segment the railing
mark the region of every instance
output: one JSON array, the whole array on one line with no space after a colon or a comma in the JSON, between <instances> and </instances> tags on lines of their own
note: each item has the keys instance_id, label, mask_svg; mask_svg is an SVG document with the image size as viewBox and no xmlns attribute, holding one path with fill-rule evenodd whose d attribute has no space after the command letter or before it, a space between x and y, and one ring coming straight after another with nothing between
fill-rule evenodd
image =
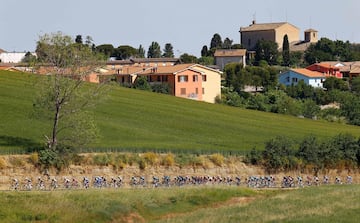
<instances>
[{"instance_id":1,"label":"railing","mask_svg":"<svg viewBox=\"0 0 360 223\"><path fill-rule=\"evenodd\" d=\"M183 149L175 148L171 149L167 148L124 148L120 147L106 148L97 147L95 148L82 148L77 150L77 152L82 153L120 153L124 152L129 153L144 153L148 152L161 153L184 154L206 155L218 153L224 156L235 155L239 155L243 156L243 155L247 154L247 151L241 150L227 150L205 149ZM14 148L0 148L0 155L9 155L26 154L30 154L34 152L38 151L38 149Z\"/></svg>"}]
</instances>

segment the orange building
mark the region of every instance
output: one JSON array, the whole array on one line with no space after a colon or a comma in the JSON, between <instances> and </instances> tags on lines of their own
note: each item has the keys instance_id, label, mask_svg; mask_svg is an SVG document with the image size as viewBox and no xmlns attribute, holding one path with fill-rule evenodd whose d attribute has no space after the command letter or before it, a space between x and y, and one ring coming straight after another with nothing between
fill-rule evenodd
<instances>
[{"instance_id":1,"label":"orange building","mask_svg":"<svg viewBox=\"0 0 360 223\"><path fill-rule=\"evenodd\" d=\"M132 84L140 77L145 77L150 85L166 83L169 85L170 90L170 94L179 97L214 103L216 96L221 96L221 72L198 64L179 64L172 66L150 67L145 68L137 67L128 67L122 70L122 73L116 74L116 78L119 83L126 84Z\"/></svg>"},{"instance_id":2,"label":"orange building","mask_svg":"<svg viewBox=\"0 0 360 223\"><path fill-rule=\"evenodd\" d=\"M333 66L327 63L315 63L317 64L313 64L305 68L312 71L316 71L322 73L327 77L330 77L343 78L343 76L341 72L340 73L340 68L338 67Z\"/></svg>"}]
</instances>

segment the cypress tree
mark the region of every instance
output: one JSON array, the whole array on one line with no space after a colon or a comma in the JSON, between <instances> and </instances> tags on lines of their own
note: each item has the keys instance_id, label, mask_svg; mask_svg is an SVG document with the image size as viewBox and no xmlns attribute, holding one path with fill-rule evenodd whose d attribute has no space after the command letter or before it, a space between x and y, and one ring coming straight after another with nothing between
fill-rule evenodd
<instances>
[{"instance_id":1,"label":"cypress tree","mask_svg":"<svg viewBox=\"0 0 360 223\"><path fill-rule=\"evenodd\" d=\"M289 43L287 33L285 36L284 34L283 40L282 53L283 61L283 65L285 66L289 66L290 64L290 54Z\"/></svg>"}]
</instances>

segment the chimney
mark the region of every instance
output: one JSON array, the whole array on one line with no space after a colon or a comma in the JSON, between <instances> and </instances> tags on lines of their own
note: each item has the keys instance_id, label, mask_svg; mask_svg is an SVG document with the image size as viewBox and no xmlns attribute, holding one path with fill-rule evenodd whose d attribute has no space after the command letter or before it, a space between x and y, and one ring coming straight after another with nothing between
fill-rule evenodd
<instances>
[{"instance_id":1,"label":"chimney","mask_svg":"<svg viewBox=\"0 0 360 223\"><path fill-rule=\"evenodd\" d=\"M255 25L256 24L256 20L254 20L256 19L252 20L252 25Z\"/></svg>"}]
</instances>

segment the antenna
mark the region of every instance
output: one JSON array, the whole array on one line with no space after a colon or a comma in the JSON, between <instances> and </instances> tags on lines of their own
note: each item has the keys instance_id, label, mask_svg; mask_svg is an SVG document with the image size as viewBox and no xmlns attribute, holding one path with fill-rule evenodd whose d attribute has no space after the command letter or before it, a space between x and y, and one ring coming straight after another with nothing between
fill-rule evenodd
<instances>
[{"instance_id":1,"label":"antenna","mask_svg":"<svg viewBox=\"0 0 360 223\"><path fill-rule=\"evenodd\" d=\"M253 17L252 24L256 24L256 11L253 15Z\"/></svg>"}]
</instances>

